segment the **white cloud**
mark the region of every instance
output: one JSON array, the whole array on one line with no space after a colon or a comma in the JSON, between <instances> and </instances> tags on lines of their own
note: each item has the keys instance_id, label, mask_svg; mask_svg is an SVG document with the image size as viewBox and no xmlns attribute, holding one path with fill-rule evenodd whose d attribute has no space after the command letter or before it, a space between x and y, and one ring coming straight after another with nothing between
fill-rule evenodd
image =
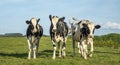
<instances>
[{"instance_id":1,"label":"white cloud","mask_svg":"<svg viewBox=\"0 0 120 65\"><path fill-rule=\"evenodd\" d=\"M112 22L108 22L102 27L106 28L115 29L120 29L120 23Z\"/></svg>"}]
</instances>

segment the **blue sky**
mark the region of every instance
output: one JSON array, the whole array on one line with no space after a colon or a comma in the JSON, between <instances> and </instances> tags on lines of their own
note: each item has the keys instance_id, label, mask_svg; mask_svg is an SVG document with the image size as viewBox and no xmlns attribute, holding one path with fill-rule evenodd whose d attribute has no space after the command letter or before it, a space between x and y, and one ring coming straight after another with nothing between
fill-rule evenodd
<instances>
[{"instance_id":1,"label":"blue sky","mask_svg":"<svg viewBox=\"0 0 120 65\"><path fill-rule=\"evenodd\" d=\"M65 20L68 24L70 27L69 23L69 19L72 17L74 17L80 20L85 19L87 19L95 23L96 24L100 24L102 26L101 29L99 29L95 31L95 35L102 35L110 33L119 33L120 35L120 0L0 0L0 34L9 33L21 33L25 34L27 26L28 25L24 22L27 20L29 20L33 17L39 18L41 19L39 23L40 24L43 26L44 30L44 34L50 35L49 34L49 29L50 25L49 14L56 15L60 17L66 16Z\"/></svg>"}]
</instances>

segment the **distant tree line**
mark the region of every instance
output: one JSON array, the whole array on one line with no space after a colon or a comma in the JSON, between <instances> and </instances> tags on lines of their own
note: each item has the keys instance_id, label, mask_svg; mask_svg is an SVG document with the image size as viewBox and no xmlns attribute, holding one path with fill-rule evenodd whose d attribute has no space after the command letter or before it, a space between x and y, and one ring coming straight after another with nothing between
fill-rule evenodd
<instances>
[{"instance_id":1,"label":"distant tree line","mask_svg":"<svg viewBox=\"0 0 120 65\"><path fill-rule=\"evenodd\" d=\"M94 41L94 45L96 46L100 46L98 47L102 46L100 47L106 46L110 47L119 48L120 46L120 34L112 33L109 34L100 36L95 36Z\"/></svg>"},{"instance_id":2,"label":"distant tree line","mask_svg":"<svg viewBox=\"0 0 120 65\"><path fill-rule=\"evenodd\" d=\"M22 33L7 33L3 34L0 34L0 37L22 37L27 36L22 34ZM50 35L47 35L43 34L44 37L48 37Z\"/></svg>"},{"instance_id":3,"label":"distant tree line","mask_svg":"<svg viewBox=\"0 0 120 65\"><path fill-rule=\"evenodd\" d=\"M4 33L6 34L1 34L0 36L3 37L20 37L25 36L21 33Z\"/></svg>"}]
</instances>

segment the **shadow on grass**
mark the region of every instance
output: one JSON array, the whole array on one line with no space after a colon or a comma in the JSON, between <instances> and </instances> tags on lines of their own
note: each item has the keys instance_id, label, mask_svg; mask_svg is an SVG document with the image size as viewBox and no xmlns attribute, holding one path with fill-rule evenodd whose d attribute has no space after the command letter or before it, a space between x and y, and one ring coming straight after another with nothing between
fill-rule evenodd
<instances>
[{"instance_id":1,"label":"shadow on grass","mask_svg":"<svg viewBox=\"0 0 120 65\"><path fill-rule=\"evenodd\" d=\"M52 57L53 55L53 50L44 50L39 53L40 57ZM70 52L66 52L67 57L68 56L71 56L72 58L72 53ZM59 56L59 51L57 49L56 54L56 56Z\"/></svg>"},{"instance_id":2,"label":"shadow on grass","mask_svg":"<svg viewBox=\"0 0 120 65\"><path fill-rule=\"evenodd\" d=\"M40 57L47 57L52 56L53 52L53 50L44 50L39 53Z\"/></svg>"},{"instance_id":3,"label":"shadow on grass","mask_svg":"<svg viewBox=\"0 0 120 65\"><path fill-rule=\"evenodd\" d=\"M26 58L27 57L27 53L24 53L20 54L21 53L17 54L19 53L12 54L14 53L9 54L5 53L0 53L0 56L6 56L19 58Z\"/></svg>"},{"instance_id":4,"label":"shadow on grass","mask_svg":"<svg viewBox=\"0 0 120 65\"><path fill-rule=\"evenodd\" d=\"M0 53L0 56L6 56L7 58L7 56L11 57L22 58L27 58L28 54L29 53ZM51 56L49 57L51 57L53 53L53 50L44 50L38 53L38 57L42 57L43 58Z\"/></svg>"},{"instance_id":5,"label":"shadow on grass","mask_svg":"<svg viewBox=\"0 0 120 65\"><path fill-rule=\"evenodd\" d=\"M28 53L0 53L0 56L6 56L19 58L25 58L26 59L28 55ZM44 58L48 57L52 57L53 53L53 50L42 50L44 51L39 51L38 56L39 57ZM66 52L67 56L72 56L72 53L70 52ZM56 56L60 55L59 54L58 50L57 52L56 50Z\"/></svg>"}]
</instances>

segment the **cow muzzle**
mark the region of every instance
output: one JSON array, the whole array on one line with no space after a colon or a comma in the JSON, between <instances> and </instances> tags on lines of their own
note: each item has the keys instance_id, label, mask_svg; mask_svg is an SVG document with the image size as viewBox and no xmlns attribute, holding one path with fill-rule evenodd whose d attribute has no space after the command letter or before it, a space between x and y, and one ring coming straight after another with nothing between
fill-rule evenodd
<instances>
[{"instance_id":1,"label":"cow muzzle","mask_svg":"<svg viewBox=\"0 0 120 65\"><path fill-rule=\"evenodd\" d=\"M52 32L56 32L56 29L53 29Z\"/></svg>"},{"instance_id":2,"label":"cow muzzle","mask_svg":"<svg viewBox=\"0 0 120 65\"><path fill-rule=\"evenodd\" d=\"M32 32L35 33L37 32L37 29L33 29Z\"/></svg>"},{"instance_id":3,"label":"cow muzzle","mask_svg":"<svg viewBox=\"0 0 120 65\"><path fill-rule=\"evenodd\" d=\"M94 36L92 35L88 35L88 38L94 38Z\"/></svg>"}]
</instances>

